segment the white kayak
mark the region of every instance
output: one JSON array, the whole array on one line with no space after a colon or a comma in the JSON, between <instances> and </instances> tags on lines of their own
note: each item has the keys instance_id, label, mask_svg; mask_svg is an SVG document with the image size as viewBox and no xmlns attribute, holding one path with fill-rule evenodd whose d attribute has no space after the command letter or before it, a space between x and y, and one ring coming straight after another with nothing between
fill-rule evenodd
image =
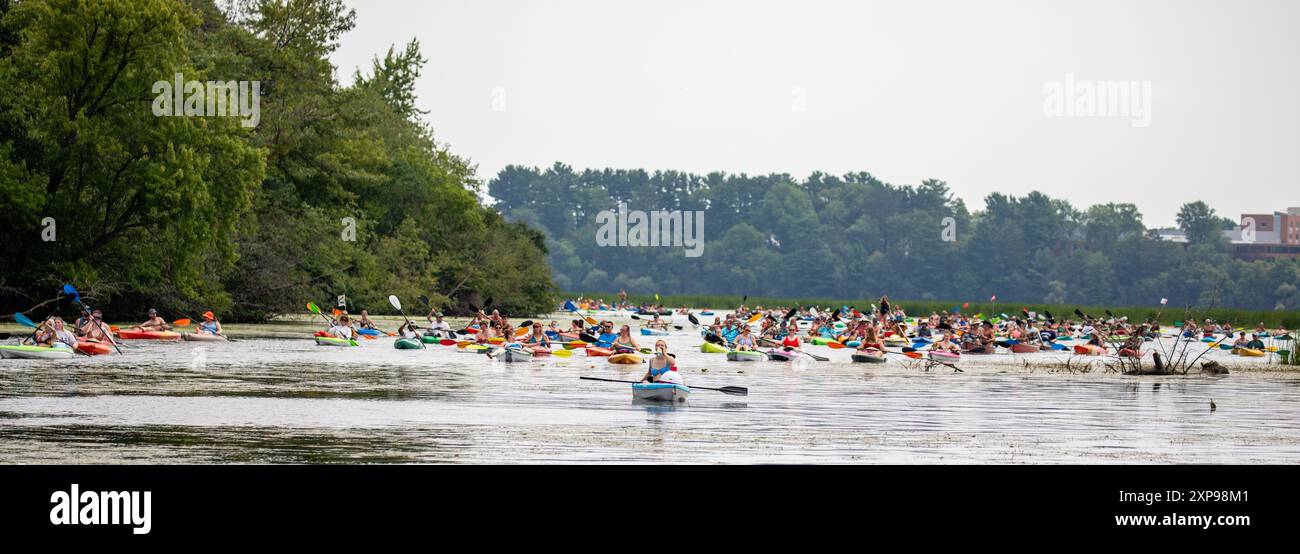
<instances>
[{"instance_id":1,"label":"white kayak","mask_svg":"<svg viewBox=\"0 0 1300 554\"><path fill-rule=\"evenodd\" d=\"M667 330L650 328L641 328L640 331L641 335L646 336L666 336L670 334Z\"/></svg>"},{"instance_id":2,"label":"white kayak","mask_svg":"<svg viewBox=\"0 0 1300 554\"><path fill-rule=\"evenodd\" d=\"M505 350L502 357L505 362L527 362L533 360L533 353L527 350L511 348Z\"/></svg>"},{"instance_id":3,"label":"white kayak","mask_svg":"<svg viewBox=\"0 0 1300 554\"><path fill-rule=\"evenodd\" d=\"M60 346L51 347L22 345L0 345L0 358L13 359L63 359L72 358L75 354L71 348Z\"/></svg>"},{"instance_id":4,"label":"white kayak","mask_svg":"<svg viewBox=\"0 0 1300 554\"><path fill-rule=\"evenodd\" d=\"M686 402L690 393L690 388L684 385L669 383L637 383L632 385L634 400L639 400L663 402Z\"/></svg>"},{"instance_id":5,"label":"white kayak","mask_svg":"<svg viewBox=\"0 0 1300 554\"><path fill-rule=\"evenodd\" d=\"M182 333L181 338L186 341L196 341L219 342L224 342L228 340L224 335L216 335L205 333Z\"/></svg>"}]
</instances>

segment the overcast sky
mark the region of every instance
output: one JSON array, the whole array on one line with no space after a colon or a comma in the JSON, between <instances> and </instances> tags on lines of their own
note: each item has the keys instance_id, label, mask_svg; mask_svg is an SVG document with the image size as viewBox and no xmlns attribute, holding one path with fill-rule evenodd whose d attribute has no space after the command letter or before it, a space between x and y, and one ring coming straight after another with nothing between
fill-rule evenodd
<instances>
[{"instance_id":1,"label":"overcast sky","mask_svg":"<svg viewBox=\"0 0 1300 554\"><path fill-rule=\"evenodd\" d=\"M475 163L485 181L506 165L636 168L757 174L867 171L893 184L915 184L926 178L944 179L974 209L990 191L1021 194L1038 189L1083 207L1110 201L1137 203L1149 226L1172 224L1179 204L1201 198L1228 217L1300 205L1300 1L932 1L849 2L781 1L368 0L354 2L358 23L333 58L343 80L390 46L418 37L428 61L418 85L419 103L442 141ZM1131 81L1150 83L1149 125L1142 127L1140 117L1050 117L1044 109L1053 81L1063 87L1070 73L1076 82ZM1144 109L1140 92L1123 108Z\"/></svg>"}]
</instances>

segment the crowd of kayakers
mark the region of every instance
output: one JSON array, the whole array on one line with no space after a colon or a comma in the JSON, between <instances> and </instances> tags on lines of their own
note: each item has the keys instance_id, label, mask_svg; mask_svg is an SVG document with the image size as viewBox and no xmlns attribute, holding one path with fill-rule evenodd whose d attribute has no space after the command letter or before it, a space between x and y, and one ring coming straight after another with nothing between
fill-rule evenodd
<instances>
[{"instance_id":1,"label":"crowd of kayakers","mask_svg":"<svg viewBox=\"0 0 1300 554\"><path fill-rule=\"evenodd\" d=\"M118 345L124 331L105 322L102 310L82 305L82 314L70 325L59 315L51 315L37 325L30 335L19 344L42 347L65 348L87 353L106 353ZM149 308L145 321L127 330L127 335L171 332L174 325L161 318L155 308ZM200 337L224 337L223 328L213 312L209 311L202 314L202 321L195 324L192 333ZM183 326L191 324L189 319L173 322ZM175 337L181 338L178 332Z\"/></svg>"}]
</instances>

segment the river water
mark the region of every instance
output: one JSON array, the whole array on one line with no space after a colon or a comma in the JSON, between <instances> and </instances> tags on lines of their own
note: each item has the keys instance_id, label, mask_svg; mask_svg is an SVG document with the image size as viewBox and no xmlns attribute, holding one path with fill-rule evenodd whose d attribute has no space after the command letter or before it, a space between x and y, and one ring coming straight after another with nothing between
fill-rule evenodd
<instances>
[{"instance_id":1,"label":"river water","mask_svg":"<svg viewBox=\"0 0 1300 554\"><path fill-rule=\"evenodd\" d=\"M413 351L393 349L391 337L365 342L358 348L319 347L311 339L244 339L230 344L130 341L123 354L61 361L0 360L0 463L992 463L1300 463L1300 371L1235 371L1229 376L1132 377L1097 371L1083 374L1024 369L1024 363L1067 357L1061 354L967 356L960 365L966 372L922 368L899 356L884 364L852 364L847 350L808 347L832 362L726 362L723 355L699 353L700 336L688 326L667 339L689 384L749 387L745 398L696 389L685 407L633 404L628 385L578 380L579 375L634 380L644 371L581 355L510 364L436 345ZM1266 364L1214 352L1210 357L1225 362Z\"/></svg>"}]
</instances>

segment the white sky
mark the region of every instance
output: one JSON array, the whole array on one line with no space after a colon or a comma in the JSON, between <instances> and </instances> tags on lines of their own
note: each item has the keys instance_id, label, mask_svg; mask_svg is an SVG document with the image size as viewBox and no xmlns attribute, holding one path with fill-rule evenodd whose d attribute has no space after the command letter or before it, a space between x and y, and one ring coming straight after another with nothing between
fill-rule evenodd
<instances>
[{"instance_id":1,"label":"white sky","mask_svg":"<svg viewBox=\"0 0 1300 554\"><path fill-rule=\"evenodd\" d=\"M799 179L818 169L833 174L863 170L893 184L915 184L926 178L944 179L971 208L983 208L982 197L995 190L1018 195L1037 189L1080 206L1111 201L1137 203L1148 226L1172 225L1179 204L1201 198L1228 217L1300 205L1300 32L1300 3L1293 0L1187 1L780 1L370 0L353 2L358 23L333 58L343 80L390 46L418 38L429 61L416 90L439 139L476 163L485 182L508 163L546 167L558 160L573 166L790 174ZM1081 81L1150 81L1150 126L1136 129L1129 118L1055 118L1044 115L1044 83L1065 80L1068 72ZM806 111L797 111L801 88Z\"/></svg>"}]
</instances>

